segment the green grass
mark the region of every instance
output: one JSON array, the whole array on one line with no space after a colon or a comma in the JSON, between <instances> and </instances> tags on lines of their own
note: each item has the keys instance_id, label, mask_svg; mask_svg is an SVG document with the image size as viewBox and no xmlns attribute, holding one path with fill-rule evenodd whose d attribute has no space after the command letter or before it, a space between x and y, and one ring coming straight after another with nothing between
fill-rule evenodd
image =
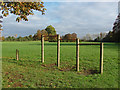
<instances>
[{"instance_id":1,"label":"green grass","mask_svg":"<svg viewBox=\"0 0 120 90\"><path fill-rule=\"evenodd\" d=\"M114 43L105 43L104 48L104 71L103 75L98 74L99 70L99 64L100 46L80 46L80 71L76 73L76 48L75 43L69 42L62 42L61 45L61 55L60 53L61 59L61 67L59 68L58 69L56 65L57 61L57 47L56 42L45 42L45 62L43 65L41 62L41 45L40 41L36 41L32 42L2 42L2 68L3 76L2 74L3 80L3 88L54 88L118 88L118 45ZM19 49L20 56L20 60L16 61L15 57L16 53L16 49Z\"/></svg>"}]
</instances>

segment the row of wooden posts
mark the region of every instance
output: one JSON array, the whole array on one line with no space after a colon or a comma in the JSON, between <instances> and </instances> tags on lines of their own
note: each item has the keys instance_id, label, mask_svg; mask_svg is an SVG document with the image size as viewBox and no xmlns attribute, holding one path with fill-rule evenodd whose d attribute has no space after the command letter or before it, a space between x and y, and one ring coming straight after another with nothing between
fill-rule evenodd
<instances>
[{"instance_id":1,"label":"row of wooden posts","mask_svg":"<svg viewBox=\"0 0 120 90\"><path fill-rule=\"evenodd\" d=\"M103 71L103 43L97 44L93 43L93 44L92 43L88 44L81 44L79 43L79 39L77 37L76 42L76 71L79 71L79 45L95 45L100 45L100 72L102 75ZM57 65L59 69L60 66L60 35L57 35ZM44 63L44 37L42 34L41 39L41 53L42 63Z\"/></svg>"},{"instance_id":2,"label":"row of wooden posts","mask_svg":"<svg viewBox=\"0 0 120 90\"><path fill-rule=\"evenodd\" d=\"M79 43L79 39L77 39L76 42L76 70L79 71L79 45L95 45L100 45L100 67L99 65L100 69L100 73L103 74L103 46L104 44L103 43L97 44L93 43L93 44L92 43L88 44L81 44Z\"/></svg>"},{"instance_id":3,"label":"row of wooden posts","mask_svg":"<svg viewBox=\"0 0 120 90\"><path fill-rule=\"evenodd\" d=\"M76 71L79 71L79 45L95 45L100 45L100 73L103 74L103 43L97 44L93 43L93 44L92 43L88 44L85 44L79 43L79 39L77 37L76 42ZM57 35L57 67L60 68L60 35ZM42 34L41 39L41 58L43 64L44 62L44 37ZM19 60L19 50L16 49L16 60Z\"/></svg>"}]
</instances>

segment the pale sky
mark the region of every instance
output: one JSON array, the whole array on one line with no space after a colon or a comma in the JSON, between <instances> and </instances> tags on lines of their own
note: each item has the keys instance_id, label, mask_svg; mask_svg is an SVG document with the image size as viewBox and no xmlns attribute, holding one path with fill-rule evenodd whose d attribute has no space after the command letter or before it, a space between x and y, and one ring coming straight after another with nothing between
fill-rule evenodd
<instances>
[{"instance_id":1,"label":"pale sky","mask_svg":"<svg viewBox=\"0 0 120 90\"><path fill-rule=\"evenodd\" d=\"M28 22L22 21L18 23L17 21L16 23L16 16L14 15L10 15L7 17L3 18L3 26L4 32L3 30L3 35L6 36L10 35L11 36L16 34L19 36L26 36L31 34L32 35L36 33L39 28L40 30L45 29L48 25L52 25L56 30L58 34L63 35L69 33L73 33L73 32L77 33L78 37L81 37L87 34L97 34L101 32L107 32L110 30L112 30L113 24L118 14L118 3L116 2L45 2L44 5L45 6L47 10L45 15L41 15L41 12L34 11L35 15L31 16L28 17L29 21Z\"/></svg>"}]
</instances>

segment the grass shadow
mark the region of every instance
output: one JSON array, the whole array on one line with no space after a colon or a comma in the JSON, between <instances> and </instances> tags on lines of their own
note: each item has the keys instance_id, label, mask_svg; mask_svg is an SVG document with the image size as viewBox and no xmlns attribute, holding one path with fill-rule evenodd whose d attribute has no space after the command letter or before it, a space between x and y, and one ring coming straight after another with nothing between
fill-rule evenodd
<instances>
[{"instance_id":1,"label":"grass shadow","mask_svg":"<svg viewBox=\"0 0 120 90\"><path fill-rule=\"evenodd\" d=\"M86 70L82 70L79 72L76 73L78 74L87 76L90 75L99 74L99 71L97 70L92 69L88 69Z\"/></svg>"}]
</instances>

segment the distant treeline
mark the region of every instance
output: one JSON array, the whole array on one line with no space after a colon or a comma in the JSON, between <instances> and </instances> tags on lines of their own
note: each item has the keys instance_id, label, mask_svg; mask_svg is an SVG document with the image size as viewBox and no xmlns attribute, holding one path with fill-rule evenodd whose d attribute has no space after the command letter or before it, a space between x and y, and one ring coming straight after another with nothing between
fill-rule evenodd
<instances>
[{"instance_id":1,"label":"distant treeline","mask_svg":"<svg viewBox=\"0 0 120 90\"><path fill-rule=\"evenodd\" d=\"M113 23L114 27L113 25L113 30L112 31L108 31L110 32L101 40L99 40L99 36L96 40L96 41L109 42L120 42L120 14L119 14L114 24Z\"/></svg>"},{"instance_id":2,"label":"distant treeline","mask_svg":"<svg viewBox=\"0 0 120 90\"><path fill-rule=\"evenodd\" d=\"M84 36L84 37L80 39L80 41L95 42L120 42L120 14L119 14L114 24L113 29L112 31L109 31L109 33L103 33L101 32L100 34L96 34L90 35L92 34L86 34L86 36ZM27 36L23 37L19 36L21 37L17 37L17 35L15 36L9 36L5 38L3 35L2 40L3 41L34 41L41 40L41 35L47 36L56 35L57 35L56 32L55 28L51 25L49 26L47 26L46 29L41 30L37 30L37 33L32 36L32 35ZM75 33L69 34L68 32L68 34L61 36L61 41L64 42L75 42L77 37L77 34ZM57 37L45 37L44 39L46 40L44 41L55 42L57 41Z\"/></svg>"},{"instance_id":3,"label":"distant treeline","mask_svg":"<svg viewBox=\"0 0 120 90\"><path fill-rule=\"evenodd\" d=\"M120 42L120 29L116 31L109 31L109 33L103 33L101 32L100 34L96 34L90 35L91 34L86 34L86 36L82 37L84 38L80 40L82 41L91 42ZM95 39L95 37L96 37L96 38Z\"/></svg>"},{"instance_id":4,"label":"distant treeline","mask_svg":"<svg viewBox=\"0 0 120 90\"><path fill-rule=\"evenodd\" d=\"M113 30L109 32L107 36L103 39L103 41L114 42L120 42L120 12L114 24L113 29Z\"/></svg>"},{"instance_id":5,"label":"distant treeline","mask_svg":"<svg viewBox=\"0 0 120 90\"><path fill-rule=\"evenodd\" d=\"M92 35L88 34L85 36L84 36L82 40L84 41L88 41L101 42L120 42L120 14L119 14L114 24L112 25L114 25L112 30L107 33L102 33L102 32L99 34L94 34Z\"/></svg>"},{"instance_id":6,"label":"distant treeline","mask_svg":"<svg viewBox=\"0 0 120 90\"><path fill-rule=\"evenodd\" d=\"M37 31L38 32L33 35L26 36L24 37L20 37L22 36L17 37L17 33L15 36L9 36L5 38L3 35L2 40L3 41L36 41L41 40L41 35L47 36L49 37L44 37L44 40L47 41L52 42L56 42L57 41L57 37L50 37L53 36L57 35L56 32L55 28L51 25L49 26L47 26L46 29L41 30L37 30ZM67 34L63 36L61 36L61 41L64 42L74 42L77 37L77 34L75 33L71 34Z\"/></svg>"}]
</instances>

